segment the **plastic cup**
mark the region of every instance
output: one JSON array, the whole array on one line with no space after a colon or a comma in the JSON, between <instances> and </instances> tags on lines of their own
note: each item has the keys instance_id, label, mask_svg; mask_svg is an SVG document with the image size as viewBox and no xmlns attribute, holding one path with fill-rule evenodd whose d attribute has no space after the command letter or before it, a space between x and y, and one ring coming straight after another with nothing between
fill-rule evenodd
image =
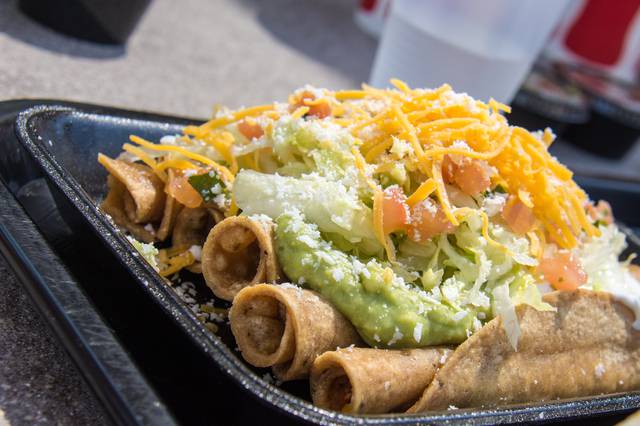
<instances>
[{"instance_id":1,"label":"plastic cup","mask_svg":"<svg viewBox=\"0 0 640 426\"><path fill-rule=\"evenodd\" d=\"M487 100L491 97L502 102L510 102L556 23L562 15L570 0L485 0L481 1L459 0L395 0L392 5L390 15L385 26L372 71L370 81L373 86L387 86L390 78L399 78L416 87L437 87L445 83L450 83L457 92L465 92L481 100Z\"/></svg>"}]
</instances>

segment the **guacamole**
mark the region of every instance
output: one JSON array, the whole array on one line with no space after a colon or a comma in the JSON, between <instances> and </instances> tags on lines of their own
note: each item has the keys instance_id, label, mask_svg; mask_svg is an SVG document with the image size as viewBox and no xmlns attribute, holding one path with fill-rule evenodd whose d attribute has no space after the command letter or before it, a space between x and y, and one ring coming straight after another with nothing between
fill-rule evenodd
<instances>
[{"instance_id":1,"label":"guacamole","mask_svg":"<svg viewBox=\"0 0 640 426\"><path fill-rule=\"evenodd\" d=\"M462 342L479 324L474 310L456 308L445 303L418 287L406 283L387 265L374 259L364 263L357 258L336 249L322 238L316 225L305 222L299 212L281 214L277 219L276 244L277 254L284 271L290 279L307 288L317 291L325 297L351 321L366 342L372 346L386 348L411 348L443 344L450 344Z\"/></svg>"}]
</instances>

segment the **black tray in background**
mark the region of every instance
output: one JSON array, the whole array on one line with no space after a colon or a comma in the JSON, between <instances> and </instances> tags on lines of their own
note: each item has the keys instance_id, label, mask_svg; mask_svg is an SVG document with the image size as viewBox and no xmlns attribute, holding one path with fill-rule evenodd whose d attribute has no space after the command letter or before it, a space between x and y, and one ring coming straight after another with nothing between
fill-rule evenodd
<instances>
[{"instance_id":1,"label":"black tray in background","mask_svg":"<svg viewBox=\"0 0 640 426\"><path fill-rule=\"evenodd\" d=\"M0 174L73 275L77 283L133 358L138 368L180 423L196 424L220 421L225 424L255 422L280 424L298 419L322 423L410 424L417 421L479 424L581 418L606 414L623 415L632 409L640 407L640 393L635 392L543 404L531 404L488 410L460 410L414 416L348 416L317 409L308 403L266 383L217 338L209 333L175 295L140 258L136 257L122 238L96 209L93 201L104 196L106 174L95 162L97 151L115 156L131 132L154 140L167 133L177 133L186 120L87 105L51 105L29 109L20 115L14 139L0 129L0 147L9 154L0 160ZM622 185L585 180L581 182L594 198L608 198L619 216L633 226L640 225L633 209L640 199L640 185ZM305 387L292 384L287 389L305 394ZM85 346L85 352L93 353L100 350ZM72 324L73 318L62 318Z\"/></svg>"}]
</instances>

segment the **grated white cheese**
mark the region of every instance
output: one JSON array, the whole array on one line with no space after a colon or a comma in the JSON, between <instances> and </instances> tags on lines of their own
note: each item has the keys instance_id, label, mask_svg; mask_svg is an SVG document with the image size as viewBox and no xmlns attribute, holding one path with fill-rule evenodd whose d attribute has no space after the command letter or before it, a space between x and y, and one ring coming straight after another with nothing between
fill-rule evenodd
<instances>
[{"instance_id":1,"label":"grated white cheese","mask_svg":"<svg viewBox=\"0 0 640 426\"><path fill-rule=\"evenodd\" d=\"M492 217L501 212L506 202L507 194L495 193L483 199L482 209L486 212L487 216Z\"/></svg>"},{"instance_id":2,"label":"grated white cheese","mask_svg":"<svg viewBox=\"0 0 640 426\"><path fill-rule=\"evenodd\" d=\"M423 327L422 323L417 323L413 331L413 337L416 342L416 343L420 343L420 342L422 338L422 331Z\"/></svg>"},{"instance_id":3,"label":"grated white cheese","mask_svg":"<svg viewBox=\"0 0 640 426\"><path fill-rule=\"evenodd\" d=\"M336 268L332 270L332 276L335 281L340 281L344 278L344 274L342 270L338 268Z\"/></svg>"},{"instance_id":4,"label":"grated white cheese","mask_svg":"<svg viewBox=\"0 0 640 426\"><path fill-rule=\"evenodd\" d=\"M189 249L189 251L193 256L195 260L199 262L201 261L202 247L203 246L197 245L192 245Z\"/></svg>"},{"instance_id":5,"label":"grated white cheese","mask_svg":"<svg viewBox=\"0 0 640 426\"><path fill-rule=\"evenodd\" d=\"M404 337L404 336L400 331L398 327L395 327L394 333L391 339L391 340L388 341L388 346L392 346L393 345L398 341Z\"/></svg>"},{"instance_id":6,"label":"grated white cheese","mask_svg":"<svg viewBox=\"0 0 640 426\"><path fill-rule=\"evenodd\" d=\"M311 248L317 248L319 243L307 235L302 235L297 237L297 240Z\"/></svg>"},{"instance_id":7,"label":"grated white cheese","mask_svg":"<svg viewBox=\"0 0 640 426\"><path fill-rule=\"evenodd\" d=\"M413 152L411 145L409 143L394 136L392 136L393 140L393 144L389 151L391 153L395 155L397 159L401 159Z\"/></svg>"},{"instance_id":8,"label":"grated white cheese","mask_svg":"<svg viewBox=\"0 0 640 426\"><path fill-rule=\"evenodd\" d=\"M149 223L144 226L144 229L154 235L155 235L155 230L152 224L150 223Z\"/></svg>"},{"instance_id":9,"label":"grated white cheese","mask_svg":"<svg viewBox=\"0 0 640 426\"><path fill-rule=\"evenodd\" d=\"M466 317L467 313L466 311L460 311L453 315L452 319L457 322L462 320L462 319Z\"/></svg>"},{"instance_id":10,"label":"grated white cheese","mask_svg":"<svg viewBox=\"0 0 640 426\"><path fill-rule=\"evenodd\" d=\"M595 366L594 371L597 378L602 378L602 377L606 370L603 364L601 363L599 363Z\"/></svg>"}]
</instances>

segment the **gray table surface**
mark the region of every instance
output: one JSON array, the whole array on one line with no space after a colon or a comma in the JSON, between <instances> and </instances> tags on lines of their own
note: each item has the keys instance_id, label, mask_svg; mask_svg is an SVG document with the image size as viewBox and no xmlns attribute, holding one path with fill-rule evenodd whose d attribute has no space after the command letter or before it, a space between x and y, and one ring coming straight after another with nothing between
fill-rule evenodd
<instances>
[{"instance_id":1,"label":"gray table surface","mask_svg":"<svg viewBox=\"0 0 640 426\"><path fill-rule=\"evenodd\" d=\"M286 98L290 91L307 83L322 87L349 88L367 80L377 43L357 29L351 18L356 0L154 0L125 47L101 46L76 40L53 32L19 13L15 0L0 0L0 100L20 98L52 98L79 101L193 117L208 117L215 103L236 107ZM103 424L106 420L94 398L68 358L32 307L25 293L0 256L0 421L0 425L62 424ZM627 177L640 179L640 146L622 161L603 162L567 146L561 146L558 154L566 162L588 169L615 170Z\"/></svg>"},{"instance_id":2,"label":"gray table surface","mask_svg":"<svg viewBox=\"0 0 640 426\"><path fill-rule=\"evenodd\" d=\"M0 100L20 98L43 98L64 99L193 117L208 117L215 103L236 107L286 98L289 92L307 83L323 87L348 88L367 80L376 45L375 41L358 30L353 23L352 16L355 0L153 0L126 47L102 46L73 39L56 33L34 22L19 12L15 0L0 0ZM103 424L107 422L98 404L66 354L46 327L4 260L0 259L0 425L67 424Z\"/></svg>"}]
</instances>

